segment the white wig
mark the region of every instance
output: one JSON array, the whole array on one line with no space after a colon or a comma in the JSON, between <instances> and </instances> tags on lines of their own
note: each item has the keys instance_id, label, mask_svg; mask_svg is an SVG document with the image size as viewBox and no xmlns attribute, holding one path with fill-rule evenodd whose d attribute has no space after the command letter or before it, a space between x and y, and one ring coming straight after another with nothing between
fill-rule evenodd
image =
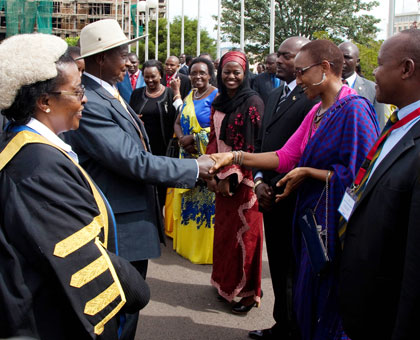
<instances>
[{"instance_id":1,"label":"white wig","mask_svg":"<svg viewBox=\"0 0 420 340\"><path fill-rule=\"evenodd\" d=\"M33 84L40 81L51 79L57 76L56 62L66 51L68 47L67 43L59 37L52 35L35 33L29 34L15 35L3 41L0 45L0 109L8 109L13 103L18 91L22 86Z\"/></svg>"}]
</instances>

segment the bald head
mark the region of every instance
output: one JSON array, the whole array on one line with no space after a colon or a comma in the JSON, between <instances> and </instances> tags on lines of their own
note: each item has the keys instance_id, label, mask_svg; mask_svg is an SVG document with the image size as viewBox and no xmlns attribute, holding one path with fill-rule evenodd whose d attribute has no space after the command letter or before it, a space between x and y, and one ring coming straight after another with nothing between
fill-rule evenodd
<instances>
[{"instance_id":1,"label":"bald head","mask_svg":"<svg viewBox=\"0 0 420 340\"><path fill-rule=\"evenodd\" d=\"M416 101L420 100L420 93L418 89L420 85L420 30L414 29L409 29L396 34L384 42L379 52L378 59L378 66L374 72L377 85L376 93L377 101L385 103L394 104L400 108L404 107Z\"/></svg>"},{"instance_id":2,"label":"bald head","mask_svg":"<svg viewBox=\"0 0 420 340\"><path fill-rule=\"evenodd\" d=\"M179 66L179 58L175 56L171 56L166 60L165 65L165 73L170 76L171 76L178 70Z\"/></svg>"},{"instance_id":3,"label":"bald head","mask_svg":"<svg viewBox=\"0 0 420 340\"><path fill-rule=\"evenodd\" d=\"M295 79L294 70L294 59L296 55L300 50L303 46L310 42L310 40L304 37L298 36L294 36L296 37L291 37L283 41L278 50L277 55L277 77L289 83Z\"/></svg>"},{"instance_id":4,"label":"bald head","mask_svg":"<svg viewBox=\"0 0 420 340\"><path fill-rule=\"evenodd\" d=\"M344 79L348 78L354 74L356 70L356 69L360 62L359 55L359 50L357 46L353 43L349 41L348 42L344 42L342 43L338 46L341 51L343 54L344 58L344 62L342 72L342 78Z\"/></svg>"}]
</instances>

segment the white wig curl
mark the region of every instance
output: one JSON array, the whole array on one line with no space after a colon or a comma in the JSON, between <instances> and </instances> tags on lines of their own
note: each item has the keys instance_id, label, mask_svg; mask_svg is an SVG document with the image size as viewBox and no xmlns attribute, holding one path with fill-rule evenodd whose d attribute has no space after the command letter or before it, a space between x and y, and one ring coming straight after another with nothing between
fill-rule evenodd
<instances>
[{"instance_id":1,"label":"white wig curl","mask_svg":"<svg viewBox=\"0 0 420 340\"><path fill-rule=\"evenodd\" d=\"M66 51L68 47L67 43L59 37L52 35L35 33L29 34L15 35L3 41L0 45L0 109L8 109L13 103L18 91L22 86L33 84L40 81L51 79L57 76L56 62Z\"/></svg>"}]
</instances>

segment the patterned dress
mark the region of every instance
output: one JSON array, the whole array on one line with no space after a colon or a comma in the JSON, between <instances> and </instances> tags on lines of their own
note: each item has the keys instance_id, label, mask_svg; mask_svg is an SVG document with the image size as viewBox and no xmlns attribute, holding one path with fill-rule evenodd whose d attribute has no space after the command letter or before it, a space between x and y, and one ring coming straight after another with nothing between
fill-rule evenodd
<instances>
[{"instance_id":1,"label":"patterned dress","mask_svg":"<svg viewBox=\"0 0 420 340\"><path fill-rule=\"evenodd\" d=\"M165 229L166 233L173 237L173 247L177 253L188 259L193 263L200 264L211 264L213 259L214 218L215 204L215 195L207 189L206 183L199 181L194 189L177 189L169 188L167 196L167 203L168 209L166 213L165 224ZM210 130L210 123L211 105L218 91L216 88L210 95L205 98L198 100L193 100L193 91L186 97L181 113L180 122L183 135L194 135L198 154L191 155L181 148L180 153L180 158L196 158L201 155L206 153Z\"/></svg>"},{"instance_id":2,"label":"patterned dress","mask_svg":"<svg viewBox=\"0 0 420 340\"><path fill-rule=\"evenodd\" d=\"M279 165L278 172L286 172L291 170L294 166L330 170L334 173L329 182L328 203L324 194L315 213L317 222L325 229L328 219L328 254L332 263L327 271L319 276L313 273L307 250L296 222L296 218L302 216L307 208L314 209L325 186L325 182L313 179L306 179L299 188L295 214L293 246L296 258L296 274L293 292L293 305L300 331L302 340L335 340L348 339L344 333L338 303L338 263L341 251L337 228L339 217L338 208L346 188L351 185L358 170L377 137L379 130L375 112L372 106L365 98L355 95L355 91L344 85L338 99L328 110L317 129L311 129L315 114L321 103L317 104L307 115L299 128L284 146L276 152L279 157ZM326 221L326 204L328 204L328 215Z\"/></svg>"},{"instance_id":3,"label":"patterned dress","mask_svg":"<svg viewBox=\"0 0 420 340\"><path fill-rule=\"evenodd\" d=\"M216 208L213 266L211 282L218 290L219 294L227 300L232 301L236 296L243 297L253 296L255 301L259 304L261 295L261 275L263 242L262 215L258 210L257 198L253 190L254 183L251 169L236 165L223 168L217 175L220 180L236 174L238 184L233 196L225 197L216 193ZM253 142L257 137L261 119L260 112L264 111L264 105L258 95L252 95L230 115L231 120L227 127L234 142L233 148L220 139L221 128L225 113L216 110L212 117L212 128L207 153L224 152L234 150L244 150L253 153L253 144L247 144L247 140ZM248 136L244 136L240 131L247 131Z\"/></svg>"}]
</instances>

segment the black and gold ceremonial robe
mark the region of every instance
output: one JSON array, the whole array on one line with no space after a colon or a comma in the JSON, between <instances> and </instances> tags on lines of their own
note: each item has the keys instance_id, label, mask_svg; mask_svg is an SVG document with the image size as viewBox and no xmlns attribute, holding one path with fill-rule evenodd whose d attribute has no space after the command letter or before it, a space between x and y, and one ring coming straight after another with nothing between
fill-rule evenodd
<instances>
[{"instance_id":1,"label":"black and gold ceremonial robe","mask_svg":"<svg viewBox=\"0 0 420 340\"><path fill-rule=\"evenodd\" d=\"M112 223L112 214L101 194L89 177L64 151L51 144L41 136L31 131L22 131L17 133L3 133L0 142L0 338L22 335L49 340L118 339L117 333L121 312L133 313L144 307L150 298L148 287L138 272L125 260L110 252L107 247L114 248L114 227Z\"/></svg>"}]
</instances>

